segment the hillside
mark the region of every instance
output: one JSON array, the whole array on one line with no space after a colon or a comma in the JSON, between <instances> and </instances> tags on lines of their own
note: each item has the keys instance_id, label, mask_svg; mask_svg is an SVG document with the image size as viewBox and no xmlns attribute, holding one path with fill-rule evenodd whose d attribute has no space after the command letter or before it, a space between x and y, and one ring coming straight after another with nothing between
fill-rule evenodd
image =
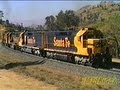
<instances>
[{"instance_id":1,"label":"hillside","mask_svg":"<svg viewBox=\"0 0 120 90\"><path fill-rule=\"evenodd\" d=\"M114 58L115 57L120 58L120 35L119 37L120 33L120 4L108 3L103 3L105 4L101 4L94 6L86 6L82 8L77 11L76 10L76 15L79 16L80 20L79 26L80 25L82 28L83 26L92 27L102 31L104 33L105 39L106 37L109 41L109 43L111 48L111 52Z\"/></svg>"},{"instance_id":2,"label":"hillside","mask_svg":"<svg viewBox=\"0 0 120 90\"><path fill-rule=\"evenodd\" d=\"M76 11L76 15L79 16L80 20L80 25L87 25L91 23L100 22L107 20L112 16L117 15L115 14L120 14L120 4L108 3L103 3L105 4L100 4L92 6L90 5L84 7Z\"/></svg>"}]
</instances>

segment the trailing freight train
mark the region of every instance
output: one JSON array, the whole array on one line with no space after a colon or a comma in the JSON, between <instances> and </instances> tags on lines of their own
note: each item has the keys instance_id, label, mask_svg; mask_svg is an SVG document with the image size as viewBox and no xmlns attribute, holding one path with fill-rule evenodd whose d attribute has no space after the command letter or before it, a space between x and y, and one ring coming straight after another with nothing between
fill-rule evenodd
<instances>
[{"instance_id":1,"label":"trailing freight train","mask_svg":"<svg viewBox=\"0 0 120 90\"><path fill-rule=\"evenodd\" d=\"M3 35L2 44L8 46L25 52L29 52L33 54L37 54L43 57L60 58L60 56L68 61L81 64L88 65L88 64L98 68L98 67L111 68L112 59L109 49L107 41L104 37L101 31L93 29L94 28L82 28L82 29L78 31L74 30L58 31L27 31L19 33L20 34L16 33L20 36L18 36L14 33L9 32L5 32Z\"/></svg>"}]
</instances>

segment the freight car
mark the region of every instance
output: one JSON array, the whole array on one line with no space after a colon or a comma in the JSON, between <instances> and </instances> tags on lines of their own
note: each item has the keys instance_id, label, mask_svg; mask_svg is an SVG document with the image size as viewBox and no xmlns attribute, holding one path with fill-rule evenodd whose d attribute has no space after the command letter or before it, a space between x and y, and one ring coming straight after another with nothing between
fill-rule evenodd
<instances>
[{"instance_id":1,"label":"freight car","mask_svg":"<svg viewBox=\"0 0 120 90\"><path fill-rule=\"evenodd\" d=\"M73 30L61 31L38 31L40 32L34 31L27 31L20 33L18 40L15 43L13 35L11 34L5 36L10 39L5 43L10 46L15 48L13 49L19 49L19 50L27 52L28 51L32 53L33 54L38 54L44 57L60 58L61 57L71 62L76 63L87 65L91 65L94 67L99 68L97 67L111 68L112 64L112 58L109 52L109 48L107 44L107 41L103 36L102 32L98 30L96 30L92 28L82 28L81 30L77 31ZM10 37L13 37L13 40L8 43L8 41L11 40ZM3 41L5 42L5 38Z\"/></svg>"}]
</instances>

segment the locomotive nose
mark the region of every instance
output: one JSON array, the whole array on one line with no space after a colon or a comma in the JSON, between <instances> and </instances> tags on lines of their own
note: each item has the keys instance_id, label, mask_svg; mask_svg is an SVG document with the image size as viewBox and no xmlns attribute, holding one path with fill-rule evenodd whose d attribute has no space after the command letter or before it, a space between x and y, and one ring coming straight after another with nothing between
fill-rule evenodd
<instances>
[{"instance_id":1,"label":"locomotive nose","mask_svg":"<svg viewBox=\"0 0 120 90\"><path fill-rule=\"evenodd\" d=\"M99 39L88 39L87 46L87 48L91 48L91 53L95 55L95 54L103 52L102 51L102 41Z\"/></svg>"}]
</instances>

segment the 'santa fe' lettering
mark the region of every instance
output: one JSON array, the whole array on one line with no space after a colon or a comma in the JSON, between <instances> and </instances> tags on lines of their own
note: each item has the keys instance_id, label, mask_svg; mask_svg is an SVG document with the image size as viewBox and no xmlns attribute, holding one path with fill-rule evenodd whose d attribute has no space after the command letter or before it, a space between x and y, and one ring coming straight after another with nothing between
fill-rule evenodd
<instances>
[{"instance_id":1,"label":"'santa fe' lettering","mask_svg":"<svg viewBox=\"0 0 120 90\"><path fill-rule=\"evenodd\" d=\"M70 42L68 38L69 37L65 37L64 41L63 39L58 39L55 37L54 36L54 41L53 45L59 47L70 47Z\"/></svg>"}]
</instances>

